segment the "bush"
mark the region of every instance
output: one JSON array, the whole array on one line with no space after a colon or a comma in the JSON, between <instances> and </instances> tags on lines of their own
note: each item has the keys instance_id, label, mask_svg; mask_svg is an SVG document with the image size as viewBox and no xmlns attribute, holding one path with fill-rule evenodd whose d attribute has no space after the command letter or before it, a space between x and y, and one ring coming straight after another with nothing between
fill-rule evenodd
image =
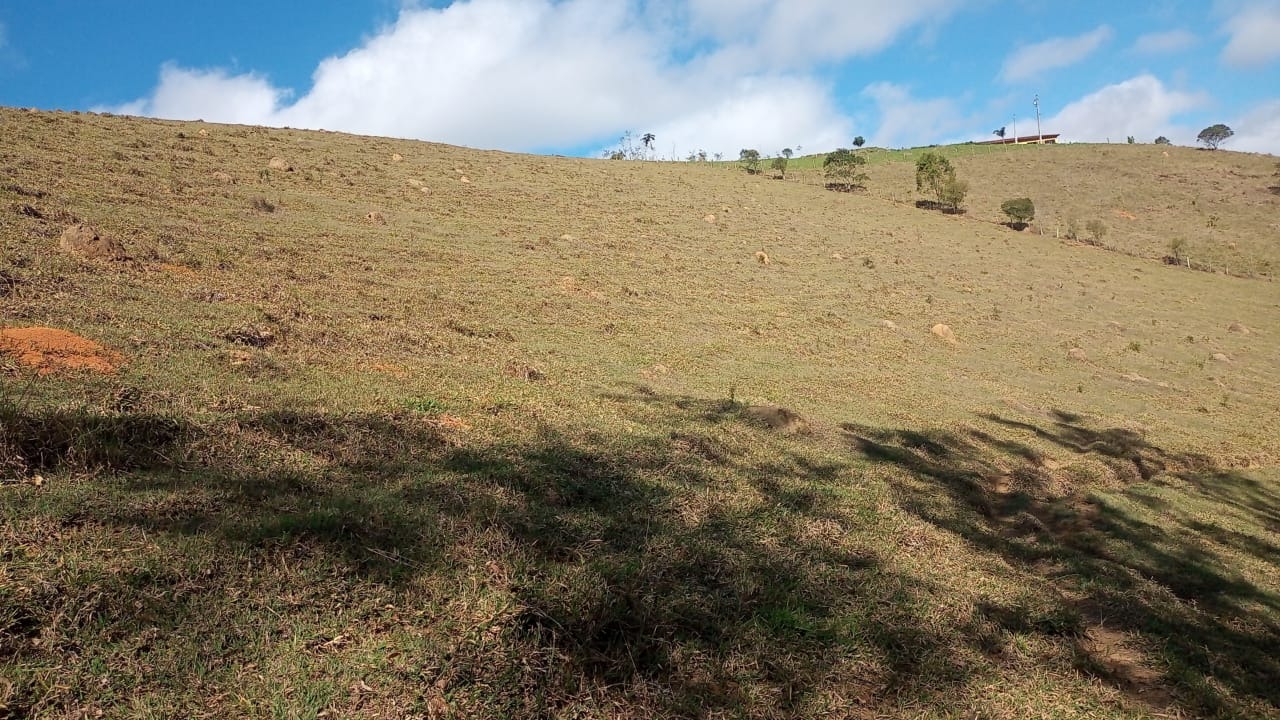
<instances>
[{"instance_id":1,"label":"bush","mask_svg":"<svg viewBox=\"0 0 1280 720\"><path fill-rule=\"evenodd\" d=\"M826 187L831 190L849 192L865 186L868 175L861 170L866 163L865 158L848 149L841 148L827 155L823 161L824 175L826 179Z\"/></svg>"},{"instance_id":2,"label":"bush","mask_svg":"<svg viewBox=\"0 0 1280 720\"><path fill-rule=\"evenodd\" d=\"M774 158L771 163L771 169L778 171L781 178L785 179L785 175L790 157L783 155Z\"/></svg>"},{"instance_id":3,"label":"bush","mask_svg":"<svg viewBox=\"0 0 1280 720\"><path fill-rule=\"evenodd\" d=\"M1127 144L1136 144L1136 141L1135 136L1129 135L1131 136L1127 136Z\"/></svg>"},{"instance_id":4,"label":"bush","mask_svg":"<svg viewBox=\"0 0 1280 720\"><path fill-rule=\"evenodd\" d=\"M1101 220L1095 219L1087 223L1086 228L1095 244L1100 244L1107 233L1108 228Z\"/></svg>"},{"instance_id":5,"label":"bush","mask_svg":"<svg viewBox=\"0 0 1280 720\"><path fill-rule=\"evenodd\" d=\"M1016 198L1007 200L1001 204L1001 210L1009 219L1008 225L1019 230L1024 229L1028 223L1035 219L1035 209L1033 201L1029 198Z\"/></svg>"},{"instance_id":6,"label":"bush","mask_svg":"<svg viewBox=\"0 0 1280 720\"><path fill-rule=\"evenodd\" d=\"M742 149L740 152L740 163L744 170L749 174L757 174L760 170L760 154L758 150L752 149Z\"/></svg>"},{"instance_id":7,"label":"bush","mask_svg":"<svg viewBox=\"0 0 1280 720\"><path fill-rule=\"evenodd\" d=\"M940 202L953 213L961 213L969 187L967 182L958 179L953 174L943 182L940 197Z\"/></svg>"},{"instance_id":8,"label":"bush","mask_svg":"<svg viewBox=\"0 0 1280 720\"><path fill-rule=\"evenodd\" d=\"M857 148L861 148L865 143L865 137L859 135L859 136L855 137L853 141L853 145Z\"/></svg>"},{"instance_id":9,"label":"bush","mask_svg":"<svg viewBox=\"0 0 1280 720\"><path fill-rule=\"evenodd\" d=\"M917 191L935 197L939 205L948 205L944 198L944 189L948 182L955 179L955 171L948 159L936 153L926 152L918 159L916 167L916 177Z\"/></svg>"},{"instance_id":10,"label":"bush","mask_svg":"<svg viewBox=\"0 0 1280 720\"><path fill-rule=\"evenodd\" d=\"M1171 141L1166 137L1162 135L1154 139L1154 144L1159 145L1172 145Z\"/></svg>"}]
</instances>

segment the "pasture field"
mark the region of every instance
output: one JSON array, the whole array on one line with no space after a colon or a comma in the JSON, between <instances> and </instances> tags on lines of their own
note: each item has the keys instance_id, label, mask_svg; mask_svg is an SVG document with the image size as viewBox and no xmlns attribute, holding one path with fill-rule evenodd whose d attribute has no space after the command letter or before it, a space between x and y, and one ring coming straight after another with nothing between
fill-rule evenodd
<instances>
[{"instance_id":1,"label":"pasture field","mask_svg":"<svg viewBox=\"0 0 1280 720\"><path fill-rule=\"evenodd\" d=\"M799 157L784 182L722 164L613 161L531 156L331 133L0 109L0 718L187 717L340 718L1063 718L1280 718L1280 299L1275 158L1152 146L1020 147L974 155L946 148L971 190L965 215L917 209L912 155L874 160L866 192L832 193ZM64 229L78 222L121 244L128 259L90 259L59 248ZM1000 225L999 202L1029 194L1040 216L1022 233ZM1102 219L1110 229L1099 246L1054 236L1071 219ZM1177 236L1208 272L1162 263Z\"/></svg>"}]
</instances>

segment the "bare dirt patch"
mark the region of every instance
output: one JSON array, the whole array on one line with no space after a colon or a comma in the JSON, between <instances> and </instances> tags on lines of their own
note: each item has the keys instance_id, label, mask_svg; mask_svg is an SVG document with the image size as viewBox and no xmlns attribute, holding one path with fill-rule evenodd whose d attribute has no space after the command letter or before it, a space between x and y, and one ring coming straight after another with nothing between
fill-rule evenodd
<instances>
[{"instance_id":1,"label":"bare dirt patch","mask_svg":"<svg viewBox=\"0 0 1280 720\"><path fill-rule=\"evenodd\" d=\"M0 352L13 356L23 365L35 369L39 375L47 375L55 372L86 370L103 373L113 373L124 360L120 354L97 343L65 330L45 327L0 328Z\"/></svg>"}]
</instances>

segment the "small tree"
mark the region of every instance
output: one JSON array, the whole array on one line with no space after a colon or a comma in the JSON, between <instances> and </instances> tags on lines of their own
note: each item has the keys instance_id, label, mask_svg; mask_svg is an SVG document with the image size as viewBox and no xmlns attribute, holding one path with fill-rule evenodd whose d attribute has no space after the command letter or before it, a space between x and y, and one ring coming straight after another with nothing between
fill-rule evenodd
<instances>
[{"instance_id":1,"label":"small tree","mask_svg":"<svg viewBox=\"0 0 1280 720\"><path fill-rule=\"evenodd\" d=\"M1131 135L1127 136L1127 144L1136 144L1136 141L1135 136Z\"/></svg>"},{"instance_id":2,"label":"small tree","mask_svg":"<svg viewBox=\"0 0 1280 720\"><path fill-rule=\"evenodd\" d=\"M1004 139L1006 136L1006 127L1001 127L994 131L993 130L993 135L995 135L1001 139Z\"/></svg>"},{"instance_id":3,"label":"small tree","mask_svg":"<svg viewBox=\"0 0 1280 720\"><path fill-rule=\"evenodd\" d=\"M1224 124L1219 123L1206 128L1201 131L1197 137L1197 140L1202 143L1210 150L1214 150L1218 149L1219 145L1234 135L1234 131Z\"/></svg>"},{"instance_id":4,"label":"small tree","mask_svg":"<svg viewBox=\"0 0 1280 720\"><path fill-rule=\"evenodd\" d=\"M740 152L740 163L744 170L749 174L756 174L759 172L760 160L760 154L758 150L752 149L742 149Z\"/></svg>"},{"instance_id":5,"label":"small tree","mask_svg":"<svg viewBox=\"0 0 1280 720\"><path fill-rule=\"evenodd\" d=\"M859 148L863 147L866 141L863 136L859 135L853 139L853 144L855 148Z\"/></svg>"},{"instance_id":6,"label":"small tree","mask_svg":"<svg viewBox=\"0 0 1280 720\"><path fill-rule=\"evenodd\" d=\"M1108 228L1101 220L1095 219L1090 221L1086 224L1086 228L1095 244L1100 244L1107 233Z\"/></svg>"},{"instance_id":7,"label":"small tree","mask_svg":"<svg viewBox=\"0 0 1280 720\"><path fill-rule=\"evenodd\" d=\"M1034 220L1035 210L1033 201L1029 198L1014 198L1002 203L1001 210L1009 219L1008 226L1018 230L1024 229L1030 221Z\"/></svg>"},{"instance_id":8,"label":"small tree","mask_svg":"<svg viewBox=\"0 0 1280 720\"><path fill-rule=\"evenodd\" d=\"M962 213L963 206L969 187L967 182L960 180L953 174L943 182L940 198L941 203L952 213Z\"/></svg>"},{"instance_id":9,"label":"small tree","mask_svg":"<svg viewBox=\"0 0 1280 720\"><path fill-rule=\"evenodd\" d=\"M1171 141L1166 137L1162 135L1154 139L1154 144L1159 145L1172 145Z\"/></svg>"},{"instance_id":10,"label":"small tree","mask_svg":"<svg viewBox=\"0 0 1280 720\"><path fill-rule=\"evenodd\" d=\"M781 179L785 179L785 175L790 156L790 150L783 150L783 154L774 158L771 163L771 168L779 172Z\"/></svg>"},{"instance_id":11,"label":"small tree","mask_svg":"<svg viewBox=\"0 0 1280 720\"><path fill-rule=\"evenodd\" d=\"M933 196L941 206L948 204L944 199L943 194L944 188L949 181L955 178L955 169L946 157L936 153L926 152L918 160L916 166L916 182L918 192Z\"/></svg>"},{"instance_id":12,"label":"small tree","mask_svg":"<svg viewBox=\"0 0 1280 720\"><path fill-rule=\"evenodd\" d=\"M827 189L845 192L850 192L865 185L868 176L861 170L866 163L866 159L850 150L842 148L827 155L824 159L823 166Z\"/></svg>"}]
</instances>

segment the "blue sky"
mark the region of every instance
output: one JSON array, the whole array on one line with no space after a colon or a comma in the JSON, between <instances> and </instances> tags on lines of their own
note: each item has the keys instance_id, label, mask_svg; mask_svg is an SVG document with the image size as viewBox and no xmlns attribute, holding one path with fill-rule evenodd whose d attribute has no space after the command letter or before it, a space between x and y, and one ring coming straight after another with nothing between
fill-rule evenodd
<instances>
[{"instance_id":1,"label":"blue sky","mask_svg":"<svg viewBox=\"0 0 1280 720\"><path fill-rule=\"evenodd\" d=\"M785 146L818 152L847 144L856 135L893 147L988 138L996 127L1034 133L1033 97L1040 95L1044 132L1061 132L1067 141L1150 141L1159 134L1189 145L1204 126L1223 121L1237 130L1227 148L1280 154L1280 0L1150 0L1047 2L1036 0L616 0L466 0L431 2L352 0L307 3L257 2L182 3L156 0L19 0L0 5L0 105L109 111L162 117L331 129L524 151L596 154L626 131L655 133L660 155L681 157L698 149L735 156L742 146L773 153Z\"/></svg>"}]
</instances>

